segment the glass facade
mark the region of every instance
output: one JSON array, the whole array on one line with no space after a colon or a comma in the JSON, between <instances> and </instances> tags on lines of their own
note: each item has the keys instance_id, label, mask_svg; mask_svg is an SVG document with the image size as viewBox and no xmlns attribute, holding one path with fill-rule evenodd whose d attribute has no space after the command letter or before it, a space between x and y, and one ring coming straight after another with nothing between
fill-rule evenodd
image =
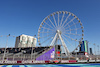
<instances>
[{"instance_id":1,"label":"glass facade","mask_svg":"<svg viewBox=\"0 0 100 67\"><path fill-rule=\"evenodd\" d=\"M83 42L79 45L81 45L80 50L82 52L87 52L88 54L88 42L86 41L81 41Z\"/></svg>"}]
</instances>

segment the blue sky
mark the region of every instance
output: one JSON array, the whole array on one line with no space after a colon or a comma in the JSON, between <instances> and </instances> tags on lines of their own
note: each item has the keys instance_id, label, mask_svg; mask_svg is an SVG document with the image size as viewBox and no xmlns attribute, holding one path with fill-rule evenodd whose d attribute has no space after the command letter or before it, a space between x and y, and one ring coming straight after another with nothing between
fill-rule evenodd
<instances>
[{"instance_id":1,"label":"blue sky","mask_svg":"<svg viewBox=\"0 0 100 67\"><path fill-rule=\"evenodd\" d=\"M18 36L22 34L30 35L32 36L37 35L37 32L40 24L45 17L50 14L57 11L68 11L73 13L80 19L83 24L84 28L84 40L88 40L91 44L88 45L91 47L93 47L93 43L95 43L95 44L100 46L100 38L99 40L100 34L100 0L0 0L0 35L3 35L3 37L0 37L0 43L1 41L0 46L3 47L4 47L6 43L6 35L11 34L10 38L9 36L8 45L10 47L14 47L15 42L15 38L11 37L14 35L14 36Z\"/></svg>"}]
</instances>

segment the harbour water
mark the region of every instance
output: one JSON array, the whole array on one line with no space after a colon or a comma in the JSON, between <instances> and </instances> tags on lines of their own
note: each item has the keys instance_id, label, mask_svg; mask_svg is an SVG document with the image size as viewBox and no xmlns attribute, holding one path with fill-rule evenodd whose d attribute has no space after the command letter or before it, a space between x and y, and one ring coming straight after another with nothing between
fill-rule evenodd
<instances>
[{"instance_id":1,"label":"harbour water","mask_svg":"<svg viewBox=\"0 0 100 67\"><path fill-rule=\"evenodd\" d=\"M90 64L45 64L33 65L0 65L0 67L100 67L100 63L92 63Z\"/></svg>"}]
</instances>

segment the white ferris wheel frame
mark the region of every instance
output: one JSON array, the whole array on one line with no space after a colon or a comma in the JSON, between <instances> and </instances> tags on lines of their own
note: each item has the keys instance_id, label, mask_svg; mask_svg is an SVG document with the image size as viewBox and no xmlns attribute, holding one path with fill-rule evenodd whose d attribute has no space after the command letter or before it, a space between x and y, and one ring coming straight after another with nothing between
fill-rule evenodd
<instances>
[{"instance_id":1,"label":"white ferris wheel frame","mask_svg":"<svg viewBox=\"0 0 100 67\"><path fill-rule=\"evenodd\" d=\"M40 35L42 33L43 34L43 33L52 33L47 31L47 32L45 32L43 31L43 32L41 32L41 28L43 28L43 29L52 30L53 30L45 27L43 27L43 24L45 24L48 25L50 28L53 28L53 29L56 28L57 26L61 26L62 25L62 27L66 27L66 26L69 26L67 28L64 29L68 29L69 28L69 30L66 30L66 31L70 31L70 33L67 33L67 34L71 34L72 35L82 36L80 40L82 41L83 40L83 36L84 36L84 30L83 30L83 27L81 22L77 16L70 12L67 12L67 11L57 11L57 12L55 12L49 15L46 18L44 18L44 20L41 23L38 30L38 41L40 46L41 45L40 38L42 38L42 37L40 37ZM62 35L64 35L66 37L70 39L75 41L78 41L78 40L74 39L69 36L63 34L61 35L60 33L60 30L58 29L56 30L56 33L55 36L53 37L53 40L51 41L50 46L55 44L54 44L57 38L59 37L59 39L61 40L61 42L64 49L66 56L69 55L69 51L64 41L63 38L62 38L63 36ZM81 34L77 34L77 31L78 29L82 29L82 35ZM66 23L70 16L73 16L73 18L68 23ZM76 28L76 24L80 23L81 28ZM59 16L61 13L63 13L62 18L61 18L61 22L60 22ZM56 21L56 19L55 19L55 14L57 14L58 15L58 20ZM65 15L65 14L68 14L68 15L65 20L63 19ZM46 21L48 19L50 21L51 25L48 24ZM53 17L54 23L52 21L50 18L51 15ZM77 19L79 21L75 23L75 22L73 22L74 19ZM70 29L70 27L75 26L75 29ZM75 30L76 31L76 33L71 33L71 31ZM69 25L69 23L73 22L73 24L72 25ZM49 35L46 35L45 37L48 37ZM69 42L66 38L67 41ZM63 22L63 20L65 21ZM59 21L57 22L57 21ZM53 25L51 26L51 25ZM57 36L59 36L57 37ZM47 40L49 40L47 39ZM44 42L45 42L45 41Z\"/></svg>"}]
</instances>

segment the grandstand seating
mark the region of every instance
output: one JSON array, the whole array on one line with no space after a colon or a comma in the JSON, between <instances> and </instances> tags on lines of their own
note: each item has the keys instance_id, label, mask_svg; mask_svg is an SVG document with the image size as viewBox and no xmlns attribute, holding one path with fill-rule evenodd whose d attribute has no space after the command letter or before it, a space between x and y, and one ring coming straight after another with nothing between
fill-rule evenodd
<instances>
[{"instance_id":1,"label":"grandstand seating","mask_svg":"<svg viewBox=\"0 0 100 67\"><path fill-rule=\"evenodd\" d=\"M23 54L31 54L33 52L34 54L34 52L38 54L42 53L44 50L50 48L48 47L32 47L34 48L30 47L26 47L28 48L6 48L6 54L20 54L18 53ZM0 55L3 55L5 50L5 48L0 48ZM32 52L32 50L33 50L33 51Z\"/></svg>"},{"instance_id":2,"label":"grandstand seating","mask_svg":"<svg viewBox=\"0 0 100 67\"><path fill-rule=\"evenodd\" d=\"M4 56L4 52L5 52L5 57L7 60L23 60L24 59L24 60L32 60L32 59L35 60L38 57L52 48L53 48L52 46L46 46L46 47L27 47L25 48L23 47L23 48L6 48L6 52L5 52L5 48L0 48L0 60L2 60ZM32 53L32 52L34 52ZM50 48L50 49L49 48ZM33 50L33 51L32 50Z\"/></svg>"}]
</instances>

